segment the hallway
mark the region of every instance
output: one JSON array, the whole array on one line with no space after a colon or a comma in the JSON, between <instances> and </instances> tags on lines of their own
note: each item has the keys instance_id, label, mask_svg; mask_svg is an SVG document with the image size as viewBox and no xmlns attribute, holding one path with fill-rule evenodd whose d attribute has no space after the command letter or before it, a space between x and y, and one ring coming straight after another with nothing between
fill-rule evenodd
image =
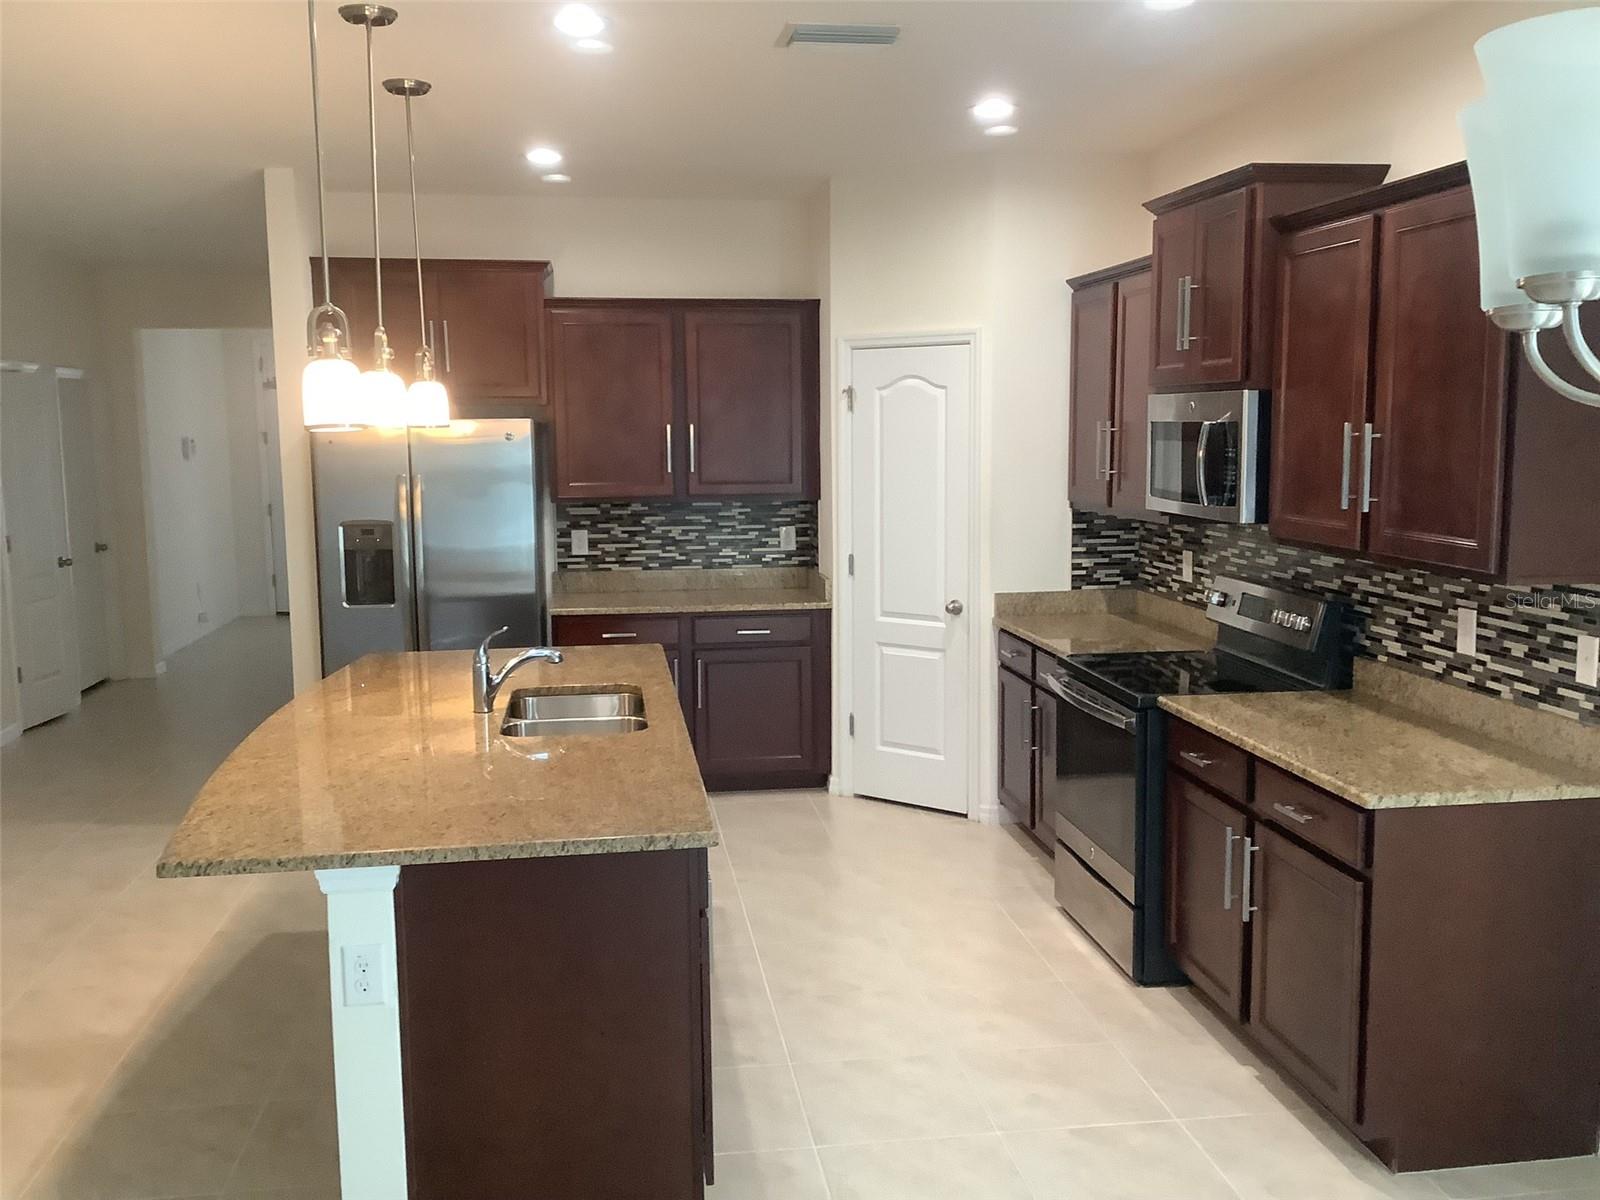
<instances>
[{"instance_id":1,"label":"hallway","mask_svg":"<svg viewBox=\"0 0 1600 1200\"><path fill-rule=\"evenodd\" d=\"M288 622L283 618L242 618L175 654L161 679L112 681L86 693L80 711L28 732L0 755L0 1022L0 1197L194 1196L237 1179L241 1188L315 1187L336 1180L328 1096L329 1057L326 1007L303 1002L326 986L303 967L321 967L323 904L311 878L157 881L152 864L206 776L249 731L290 696ZM323 1193L295 1190L270 1194L312 1200ZM48 1160L48 1177L29 1183Z\"/></svg>"}]
</instances>

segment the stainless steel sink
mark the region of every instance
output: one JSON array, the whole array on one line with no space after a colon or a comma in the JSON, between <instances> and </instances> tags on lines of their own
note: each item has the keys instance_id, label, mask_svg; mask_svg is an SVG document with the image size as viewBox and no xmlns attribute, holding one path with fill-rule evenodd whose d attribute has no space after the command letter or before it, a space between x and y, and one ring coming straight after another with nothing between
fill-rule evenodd
<instances>
[{"instance_id":1,"label":"stainless steel sink","mask_svg":"<svg viewBox=\"0 0 1600 1200\"><path fill-rule=\"evenodd\" d=\"M593 735L612 735L639 731L647 727L643 697L639 693L625 691L557 692L535 689L519 689L512 693L507 703L501 733L511 737Z\"/></svg>"}]
</instances>

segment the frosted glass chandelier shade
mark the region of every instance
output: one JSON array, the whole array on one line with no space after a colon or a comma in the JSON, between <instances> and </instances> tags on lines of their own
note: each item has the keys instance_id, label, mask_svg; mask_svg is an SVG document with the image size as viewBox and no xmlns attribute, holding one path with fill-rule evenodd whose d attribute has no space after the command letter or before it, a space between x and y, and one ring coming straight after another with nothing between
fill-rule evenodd
<instances>
[{"instance_id":1,"label":"frosted glass chandelier shade","mask_svg":"<svg viewBox=\"0 0 1600 1200\"><path fill-rule=\"evenodd\" d=\"M360 402L360 372L351 360L338 357L315 357L307 362L302 374L301 389L303 422L307 429L325 431L357 428L365 423Z\"/></svg>"},{"instance_id":2,"label":"frosted glass chandelier shade","mask_svg":"<svg viewBox=\"0 0 1600 1200\"><path fill-rule=\"evenodd\" d=\"M1600 7L1542 15L1492 31L1475 45L1486 88L1487 125L1497 133L1505 204L1507 269L1514 278L1578 271L1600 271L1600 85Z\"/></svg>"},{"instance_id":3,"label":"frosted glass chandelier shade","mask_svg":"<svg viewBox=\"0 0 1600 1200\"><path fill-rule=\"evenodd\" d=\"M408 425L417 427L441 427L450 425L450 417L448 395L443 383L435 379L417 378L407 390Z\"/></svg>"},{"instance_id":4,"label":"frosted glass chandelier shade","mask_svg":"<svg viewBox=\"0 0 1600 1200\"><path fill-rule=\"evenodd\" d=\"M374 426L392 428L406 426L406 387L400 377L391 370L385 368L371 370L361 373L357 389L359 408L365 416L365 423Z\"/></svg>"},{"instance_id":5,"label":"frosted glass chandelier shade","mask_svg":"<svg viewBox=\"0 0 1600 1200\"><path fill-rule=\"evenodd\" d=\"M1504 157L1500 135L1485 101L1480 99L1461 111L1460 122L1465 142L1474 198L1479 249L1480 304L1485 313L1498 308L1527 304L1527 298L1518 287L1509 266Z\"/></svg>"}]
</instances>

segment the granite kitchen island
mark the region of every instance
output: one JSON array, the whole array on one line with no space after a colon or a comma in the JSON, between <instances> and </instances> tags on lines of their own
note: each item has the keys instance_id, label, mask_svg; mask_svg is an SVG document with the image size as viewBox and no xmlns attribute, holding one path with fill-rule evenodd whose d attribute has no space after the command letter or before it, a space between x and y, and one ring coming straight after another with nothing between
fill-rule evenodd
<instances>
[{"instance_id":1,"label":"granite kitchen island","mask_svg":"<svg viewBox=\"0 0 1600 1200\"><path fill-rule=\"evenodd\" d=\"M659 646L571 648L561 664L529 663L508 680L493 714L474 714L467 651L370 655L329 677L258 726L208 780L157 865L161 877L312 871L328 900L329 954L342 1189L345 1200L466 1200L537 1195L604 1198L701 1196L711 1163L707 848L717 843L714 825L665 657ZM601 736L510 736L501 731L507 701L522 692L628 692L643 699L645 728Z\"/></svg>"}]
</instances>

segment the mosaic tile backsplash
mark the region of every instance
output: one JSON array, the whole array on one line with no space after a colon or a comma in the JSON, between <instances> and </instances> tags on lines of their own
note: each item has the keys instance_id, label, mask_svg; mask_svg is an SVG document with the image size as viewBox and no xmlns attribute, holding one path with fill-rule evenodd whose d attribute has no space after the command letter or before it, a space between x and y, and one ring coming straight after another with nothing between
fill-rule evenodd
<instances>
[{"instance_id":1,"label":"mosaic tile backsplash","mask_svg":"<svg viewBox=\"0 0 1600 1200\"><path fill-rule=\"evenodd\" d=\"M557 506L557 566L564 571L656 570L678 568L710 569L761 566L817 566L817 504L813 501L717 501L560 502ZM581 529L588 533L588 555L572 554L572 530ZM795 549L780 549L780 531L785 526L795 527Z\"/></svg>"},{"instance_id":2,"label":"mosaic tile backsplash","mask_svg":"<svg viewBox=\"0 0 1600 1200\"><path fill-rule=\"evenodd\" d=\"M1600 689L1578 685L1573 674L1578 634L1600 635L1600 586L1562 586L1532 589L1491 585L1471 579L1381 564L1280 544L1261 527L1175 520L1169 524L1135 521L1084 513L1073 516L1073 587L1135 587L1204 607L1203 592L1213 574L1231 574L1348 600L1355 610L1356 653L1465 687L1588 722L1600 722ZM1457 607L1477 609L1478 654L1470 656L1455 653ZM1194 582L1180 581L1182 552L1194 552Z\"/></svg>"}]
</instances>

